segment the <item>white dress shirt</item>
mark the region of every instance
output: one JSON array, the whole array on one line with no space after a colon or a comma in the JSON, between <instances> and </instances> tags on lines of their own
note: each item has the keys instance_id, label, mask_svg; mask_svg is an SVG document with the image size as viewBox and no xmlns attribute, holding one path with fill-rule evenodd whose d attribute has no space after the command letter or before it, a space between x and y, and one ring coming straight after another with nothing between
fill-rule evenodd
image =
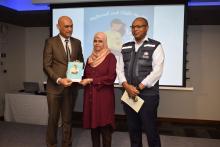
<instances>
[{"instance_id":1,"label":"white dress shirt","mask_svg":"<svg viewBox=\"0 0 220 147\"><path fill-rule=\"evenodd\" d=\"M68 40L68 47L70 51L70 55L72 52L71 43L70 42L70 38L67 39L62 36L59 34L60 37L64 47L66 53L66 44L65 40Z\"/></svg>"},{"instance_id":2,"label":"white dress shirt","mask_svg":"<svg viewBox=\"0 0 220 147\"><path fill-rule=\"evenodd\" d=\"M156 82L160 79L161 76L163 71L164 61L165 56L164 53L163 49L161 45L162 44L158 45L154 52L152 56L152 70L149 75L146 76L141 83L146 87L150 88L150 87L154 86ZM126 81L127 81L125 77L124 69L124 65L123 58L122 54L120 54L116 57L117 61L116 70L118 77L120 85L121 84ZM137 52L139 48L144 42L145 40L148 41L147 35L141 42L142 43L137 44L136 40L135 42L135 52Z\"/></svg>"}]
</instances>

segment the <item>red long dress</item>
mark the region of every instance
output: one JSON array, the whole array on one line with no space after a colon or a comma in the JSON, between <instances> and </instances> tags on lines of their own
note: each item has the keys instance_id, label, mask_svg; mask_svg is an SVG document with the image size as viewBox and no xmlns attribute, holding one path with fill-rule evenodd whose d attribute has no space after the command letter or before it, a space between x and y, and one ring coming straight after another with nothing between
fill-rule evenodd
<instances>
[{"instance_id":1,"label":"red long dress","mask_svg":"<svg viewBox=\"0 0 220 147\"><path fill-rule=\"evenodd\" d=\"M93 82L85 87L84 89L84 93L83 114L83 127L86 128L95 128L100 126L104 126L108 124L112 125L113 129L115 126L115 121L114 117L115 107L114 83L116 76L116 61L115 56L111 53L109 53L103 61L102 63L95 67L91 67L88 63L86 64L84 74L84 78L93 78Z\"/></svg>"}]
</instances>

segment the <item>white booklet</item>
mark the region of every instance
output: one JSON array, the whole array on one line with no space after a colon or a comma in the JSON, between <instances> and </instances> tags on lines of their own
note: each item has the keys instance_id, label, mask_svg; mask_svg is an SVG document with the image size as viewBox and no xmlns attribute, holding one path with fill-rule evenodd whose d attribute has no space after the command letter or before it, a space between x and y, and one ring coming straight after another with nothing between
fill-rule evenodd
<instances>
[{"instance_id":1,"label":"white booklet","mask_svg":"<svg viewBox=\"0 0 220 147\"><path fill-rule=\"evenodd\" d=\"M144 102L144 100L138 96L137 96L134 98L138 101L135 101L131 98L129 96L127 92L125 91L121 98L121 100L127 104L128 105L134 110L138 113Z\"/></svg>"},{"instance_id":2,"label":"white booklet","mask_svg":"<svg viewBox=\"0 0 220 147\"><path fill-rule=\"evenodd\" d=\"M67 77L67 78L72 80L74 82L80 82L82 78L83 74L83 63L78 61L73 61L75 62L68 62Z\"/></svg>"}]
</instances>

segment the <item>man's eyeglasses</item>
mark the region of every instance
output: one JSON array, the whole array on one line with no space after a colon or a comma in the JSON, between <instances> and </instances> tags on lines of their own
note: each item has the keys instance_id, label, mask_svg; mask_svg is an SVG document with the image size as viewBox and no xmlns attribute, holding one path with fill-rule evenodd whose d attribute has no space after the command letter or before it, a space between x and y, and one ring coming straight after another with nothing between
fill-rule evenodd
<instances>
[{"instance_id":1,"label":"man's eyeglasses","mask_svg":"<svg viewBox=\"0 0 220 147\"><path fill-rule=\"evenodd\" d=\"M135 26L130 26L131 29L136 29L134 28L140 29L144 27L146 27L146 25L137 25Z\"/></svg>"}]
</instances>

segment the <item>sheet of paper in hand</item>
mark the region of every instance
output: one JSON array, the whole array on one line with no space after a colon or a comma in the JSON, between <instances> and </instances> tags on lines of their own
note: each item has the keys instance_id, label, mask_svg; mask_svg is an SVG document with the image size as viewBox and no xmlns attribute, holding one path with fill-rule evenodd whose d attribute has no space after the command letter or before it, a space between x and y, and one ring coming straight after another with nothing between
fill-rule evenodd
<instances>
[{"instance_id":1,"label":"sheet of paper in hand","mask_svg":"<svg viewBox=\"0 0 220 147\"><path fill-rule=\"evenodd\" d=\"M135 97L136 101L133 100L135 99L130 98L127 92L125 91L121 98L121 100L131 107L132 109L138 113L144 102L144 100L138 96Z\"/></svg>"},{"instance_id":2,"label":"sheet of paper in hand","mask_svg":"<svg viewBox=\"0 0 220 147\"><path fill-rule=\"evenodd\" d=\"M83 63L81 62L75 61L73 62L68 62L67 77L67 78L72 80L74 82L80 82L82 78L83 74Z\"/></svg>"}]
</instances>

